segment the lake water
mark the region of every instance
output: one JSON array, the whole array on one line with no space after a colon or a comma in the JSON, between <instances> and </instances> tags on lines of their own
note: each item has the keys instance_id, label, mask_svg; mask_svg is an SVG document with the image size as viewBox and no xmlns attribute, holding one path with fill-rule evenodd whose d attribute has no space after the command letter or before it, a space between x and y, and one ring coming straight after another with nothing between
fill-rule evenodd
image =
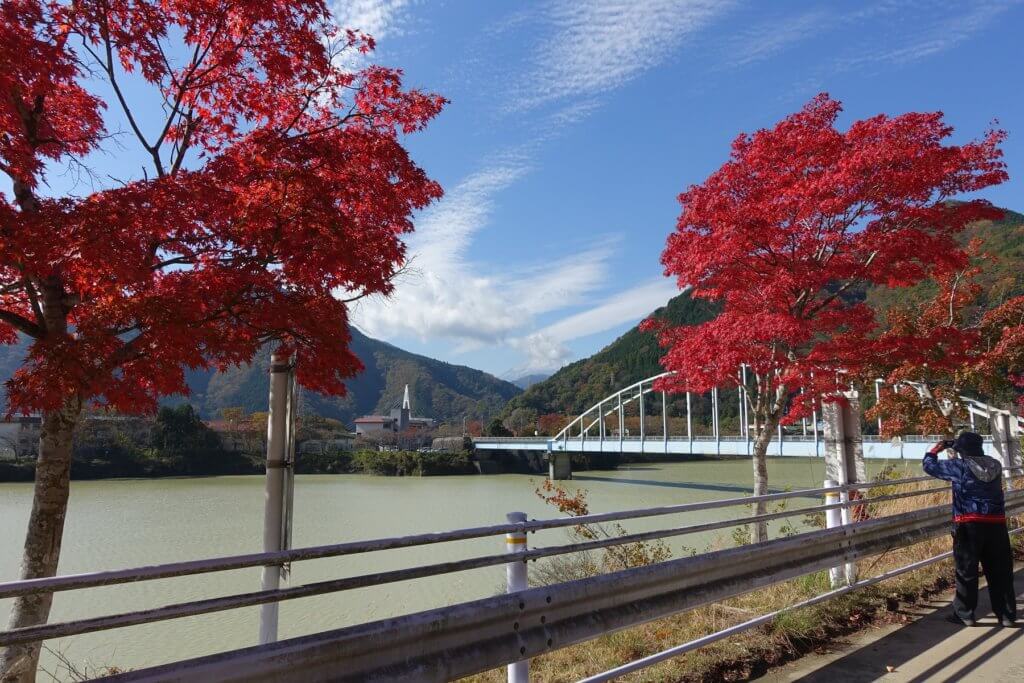
<instances>
[{"instance_id":1,"label":"lake water","mask_svg":"<svg viewBox=\"0 0 1024 683\"><path fill-rule=\"evenodd\" d=\"M262 476L185 479L73 481L60 573L67 574L260 551L262 542L263 490ZM354 475L298 475L295 486L294 547L503 523L507 511L520 510L537 519L559 516L533 494L542 477L521 475L417 478L389 478ZM99 666L140 667L255 644L258 627L258 608L249 608L75 637L48 642L75 662ZM280 636L286 638L491 595L503 590L504 569L500 566L281 603ZM607 472L581 472L566 487L587 489L592 513L736 497L749 493L751 476L749 460L649 463ZM224 573L57 593L51 619L55 621L126 611L259 589L259 568ZM502 536L453 543L293 564L291 585L504 551ZM21 544L30 509L31 485L0 483L0 581L17 578ZM825 472L822 460L771 459L768 470L772 487L810 488L820 486ZM624 522L628 532L728 518L743 508ZM701 548L729 537L728 529L672 542ZM554 530L531 535L531 546L552 545L566 540L566 530ZM0 618L5 626L11 601L0 599ZM877 472L886 462L868 461L869 473ZM907 468L918 474L917 462L907 461ZM53 658L45 657L44 666L53 668Z\"/></svg>"}]
</instances>

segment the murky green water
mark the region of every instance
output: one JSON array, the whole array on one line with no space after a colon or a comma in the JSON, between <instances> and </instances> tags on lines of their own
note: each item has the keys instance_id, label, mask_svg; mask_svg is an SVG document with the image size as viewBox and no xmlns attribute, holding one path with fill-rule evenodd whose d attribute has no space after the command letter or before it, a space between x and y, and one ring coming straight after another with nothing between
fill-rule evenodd
<instances>
[{"instance_id":1,"label":"murky green water","mask_svg":"<svg viewBox=\"0 0 1024 683\"><path fill-rule=\"evenodd\" d=\"M262 537L263 479L251 477L73 482L60 574L66 574L259 551ZM542 478L518 475L422 478L389 478L349 475L297 477L294 534L296 547L499 523L508 511L521 510L536 518L558 516L533 495ZM61 650L74 661L100 666L140 667L255 644L258 627L258 607L50 641L49 646ZM290 637L490 595L503 589L504 569L497 567L281 603L281 637ZM607 472L579 473L569 488L587 488L592 513L744 496L749 493L750 464L744 460L686 463L653 463ZM55 597L52 621L94 616L259 589L259 568L225 573L60 593ZM504 551L503 538L497 537L404 550L298 563L293 568L291 585ZM0 580L11 580L17 575L21 543L30 508L31 485L0 483ZM821 485L825 468L820 460L788 459L769 462L771 487L811 488ZM736 516L735 509L625 522L627 530L636 531ZM530 545L551 545L566 539L564 530L531 534ZM703 549L716 540L707 535L674 541ZM5 625L11 601L0 601L0 617ZM876 472L885 462L869 460L869 471ZM714 535L727 539L728 529Z\"/></svg>"}]
</instances>

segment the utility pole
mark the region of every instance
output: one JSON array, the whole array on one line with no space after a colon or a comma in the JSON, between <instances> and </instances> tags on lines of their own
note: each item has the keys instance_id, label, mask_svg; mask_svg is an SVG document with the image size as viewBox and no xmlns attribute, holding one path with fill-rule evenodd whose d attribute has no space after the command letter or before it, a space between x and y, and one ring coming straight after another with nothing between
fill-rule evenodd
<instances>
[{"instance_id":1,"label":"utility pole","mask_svg":"<svg viewBox=\"0 0 1024 683\"><path fill-rule=\"evenodd\" d=\"M295 414L296 410L294 365L291 358L275 351L271 358L265 497L264 539L263 552L277 552L290 548L293 481ZM279 602L270 602L261 606L260 615L259 642L263 644L276 642L278 637ZM263 567L261 584L262 590L279 590L281 578L287 575L287 566L275 564Z\"/></svg>"}]
</instances>

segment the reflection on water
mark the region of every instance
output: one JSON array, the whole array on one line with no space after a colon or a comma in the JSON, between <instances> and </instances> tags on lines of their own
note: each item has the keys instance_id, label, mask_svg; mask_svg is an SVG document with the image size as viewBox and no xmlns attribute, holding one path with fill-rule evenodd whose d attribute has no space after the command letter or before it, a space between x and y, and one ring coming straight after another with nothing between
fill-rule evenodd
<instances>
[{"instance_id":1,"label":"reflection on water","mask_svg":"<svg viewBox=\"0 0 1024 683\"><path fill-rule=\"evenodd\" d=\"M262 537L263 481L254 477L73 482L60 574L67 574L259 551ZM420 478L389 478L352 475L299 475L296 482L294 539L297 547L505 522L505 512L520 510L535 518L557 516L533 495L540 478L520 475ZM64 639L49 643L77 662L138 667L255 644L259 608L244 609ZM281 606L281 636L289 637L491 595L503 589L504 568L490 568L287 602ZM613 472L581 472L568 488L586 488L592 513L738 497L750 492L751 466L747 460L629 465ZM258 589L259 568L56 594L53 621L125 611ZM291 585L503 551L503 538L497 537L294 564ZM23 534L30 509L31 487L26 484L0 484L0 581L16 578ZM772 489L820 487L825 471L821 460L787 459L768 463ZM624 522L626 530L636 531L736 517L736 508ZM531 546L558 544L566 538L564 529L530 535ZM710 534L674 540L670 545L704 548L715 540ZM6 623L10 601L0 601L0 618ZM878 471L885 462L868 461L869 471ZM916 473L916 461L907 464ZM716 534L728 538L728 529Z\"/></svg>"}]
</instances>

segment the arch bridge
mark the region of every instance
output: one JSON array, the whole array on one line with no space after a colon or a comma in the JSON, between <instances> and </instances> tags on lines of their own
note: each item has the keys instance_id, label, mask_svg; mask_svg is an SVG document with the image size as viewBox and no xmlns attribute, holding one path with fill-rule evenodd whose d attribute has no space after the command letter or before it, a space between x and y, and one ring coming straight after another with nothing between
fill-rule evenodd
<instances>
[{"instance_id":1,"label":"arch bridge","mask_svg":"<svg viewBox=\"0 0 1024 683\"><path fill-rule=\"evenodd\" d=\"M753 435L743 386L727 390L714 389L706 394L672 394L654 389L656 381L676 373L665 372L641 380L609 394L573 419L556 435L549 437L478 437L473 440L476 449L486 451L543 451L553 467L555 478L567 478L568 457L562 459L561 454L624 454L642 456L748 456L753 453ZM970 397L961 396L968 410L971 429L986 434L986 451L999 456L1004 449L1016 453L1020 436L1024 431L1024 419ZM779 426L768 448L768 455L776 457L824 457L826 446L826 417L815 410L810 419L786 428ZM875 435L857 435L865 458L897 459L921 457L923 443L934 443L936 436L921 435L889 440ZM885 387L883 380L875 380L876 401ZM851 407L860 412L860 399L852 393ZM723 413L728 414L727 429L723 427Z\"/></svg>"}]
</instances>

